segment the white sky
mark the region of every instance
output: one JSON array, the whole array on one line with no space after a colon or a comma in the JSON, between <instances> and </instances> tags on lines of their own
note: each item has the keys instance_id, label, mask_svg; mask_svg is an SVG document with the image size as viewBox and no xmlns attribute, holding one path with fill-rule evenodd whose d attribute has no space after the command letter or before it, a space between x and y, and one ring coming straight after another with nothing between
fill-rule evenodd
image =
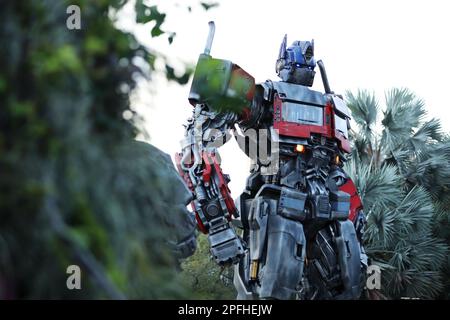
<instances>
[{"instance_id":1,"label":"white sky","mask_svg":"<svg viewBox=\"0 0 450 320\"><path fill-rule=\"evenodd\" d=\"M135 26L132 22L132 7L124 8L124 16L119 25L125 29L133 31L141 42L166 54L174 64L179 61L195 64L199 53L203 51L208 31L207 21L214 20L216 24L216 31L211 53L213 57L231 60L253 75L257 82L277 78L274 68L283 34L288 33L288 46L295 40L315 39L315 57L324 61L332 90L341 94L348 89L354 91L361 88L375 90L382 105L384 91L392 87L407 87L425 100L429 116L441 119L444 129L450 131L450 106L448 94L450 90L450 7L445 0L414 1L398 0L357 1L353 0L328 1L322 0L309 1L289 0L266 1L258 0L222 0L219 7L206 12L198 6L197 1L178 1L180 6L175 6L176 1L150 1L158 6L160 10L168 15L161 29L178 33L173 43L169 45L166 37L151 38L150 33L151 26ZM182 87L156 76L151 88L141 87L134 107L145 117L145 126L151 137L150 142L172 156L180 149L179 142L184 133L183 125L193 110L187 100L190 84ZM248 160L233 140L220 149L223 171L231 175L230 187L235 198L243 189L248 171ZM314 89L323 90L318 69ZM184 6L190 3L194 9L189 14Z\"/></svg>"}]
</instances>

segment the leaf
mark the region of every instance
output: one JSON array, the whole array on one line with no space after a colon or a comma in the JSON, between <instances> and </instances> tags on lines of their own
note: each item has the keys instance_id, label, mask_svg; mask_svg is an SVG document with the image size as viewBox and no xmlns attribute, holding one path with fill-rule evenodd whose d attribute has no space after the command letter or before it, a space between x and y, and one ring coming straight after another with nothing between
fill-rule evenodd
<instances>
[{"instance_id":1,"label":"leaf","mask_svg":"<svg viewBox=\"0 0 450 320\"><path fill-rule=\"evenodd\" d=\"M211 3L204 2L200 2L201 5L205 11L209 11L208 10L219 6L219 3L217 2L209 2Z\"/></svg>"},{"instance_id":2,"label":"leaf","mask_svg":"<svg viewBox=\"0 0 450 320\"><path fill-rule=\"evenodd\" d=\"M442 141L443 136L442 131L440 120L434 118L425 122L413 135L410 140L411 146L416 150L420 150L424 146L426 146L428 142L431 142L431 140L438 141Z\"/></svg>"},{"instance_id":3,"label":"leaf","mask_svg":"<svg viewBox=\"0 0 450 320\"><path fill-rule=\"evenodd\" d=\"M373 133L374 127L376 123L378 111L378 103L373 92L370 92L366 90L358 90L357 95L352 95L354 94L347 90L346 97L346 101L348 106L352 113L353 118L362 130L362 132L365 136L365 138L370 140Z\"/></svg>"},{"instance_id":4,"label":"leaf","mask_svg":"<svg viewBox=\"0 0 450 320\"><path fill-rule=\"evenodd\" d=\"M163 31L158 27L160 26L154 26L151 31L151 36L153 37L157 37L163 34L165 32Z\"/></svg>"},{"instance_id":5,"label":"leaf","mask_svg":"<svg viewBox=\"0 0 450 320\"><path fill-rule=\"evenodd\" d=\"M166 65L165 67L166 71L166 76L168 80L172 80L177 82L182 85L183 85L189 82L189 80L193 72L191 68L187 68L184 73L180 76L177 76L175 72L174 68L167 64Z\"/></svg>"},{"instance_id":6,"label":"leaf","mask_svg":"<svg viewBox=\"0 0 450 320\"><path fill-rule=\"evenodd\" d=\"M168 40L169 44L172 44L173 41L175 36L176 36L176 32L171 32L170 34L169 32Z\"/></svg>"},{"instance_id":7,"label":"leaf","mask_svg":"<svg viewBox=\"0 0 450 320\"><path fill-rule=\"evenodd\" d=\"M381 142L383 147L388 151L392 151L407 140L410 136L415 128L417 128L425 114L424 105L424 101L418 98L409 90L405 88L395 88L386 92L386 109L382 123L384 128Z\"/></svg>"},{"instance_id":8,"label":"leaf","mask_svg":"<svg viewBox=\"0 0 450 320\"><path fill-rule=\"evenodd\" d=\"M135 5L136 15L136 22L138 23L145 24L149 22L156 22L151 31L152 37L158 37L165 32L161 29L161 26L165 20L166 14L159 11L156 5L150 6L145 5L142 0L137 0Z\"/></svg>"}]
</instances>

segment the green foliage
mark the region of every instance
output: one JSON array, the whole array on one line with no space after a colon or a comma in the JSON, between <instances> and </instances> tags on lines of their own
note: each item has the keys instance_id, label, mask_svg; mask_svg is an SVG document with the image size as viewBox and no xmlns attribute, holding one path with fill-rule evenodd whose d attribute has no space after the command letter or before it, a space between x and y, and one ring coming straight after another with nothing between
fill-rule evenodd
<instances>
[{"instance_id":1,"label":"green foliage","mask_svg":"<svg viewBox=\"0 0 450 320\"><path fill-rule=\"evenodd\" d=\"M161 35L165 32L161 30L161 26L165 20L166 14L160 13L156 5L150 6L145 5L143 0L137 0L135 5L135 9L137 14L136 17L136 22L144 24L150 22L156 22L151 30L151 36L156 37Z\"/></svg>"},{"instance_id":2,"label":"green foliage","mask_svg":"<svg viewBox=\"0 0 450 320\"><path fill-rule=\"evenodd\" d=\"M183 275L183 279L192 289L194 295L190 298L201 299L235 299L237 294L232 283L233 271L231 267L225 268L221 268L213 261L209 251L209 244L205 235L200 235L198 238L198 247L195 254L182 263Z\"/></svg>"},{"instance_id":3,"label":"green foliage","mask_svg":"<svg viewBox=\"0 0 450 320\"><path fill-rule=\"evenodd\" d=\"M374 127L376 123L378 114L378 103L373 93L366 91L359 90L355 96L350 92L347 93L347 101L353 115L354 115L354 119L361 128L366 136L371 137L373 133Z\"/></svg>"},{"instance_id":4,"label":"green foliage","mask_svg":"<svg viewBox=\"0 0 450 320\"><path fill-rule=\"evenodd\" d=\"M205 9L206 12L208 10L219 6L219 3L215 2L210 3L204 2L200 2L201 6Z\"/></svg>"},{"instance_id":5,"label":"green foliage","mask_svg":"<svg viewBox=\"0 0 450 320\"><path fill-rule=\"evenodd\" d=\"M368 223L366 231L366 249L373 262L382 268L382 292L390 298L399 298L403 296L425 298L446 297L449 293L449 271L448 260L450 197L448 191L450 180L450 163L449 140L442 134L439 121L435 119L425 121L424 102L407 89L391 89L386 94L386 107L381 120L381 132L376 130L379 107L374 94L366 91L360 91L355 95L347 92L347 101L357 125L357 129L351 131L354 146L350 162L346 164L347 170L354 180L363 201Z\"/></svg>"},{"instance_id":6,"label":"green foliage","mask_svg":"<svg viewBox=\"0 0 450 320\"><path fill-rule=\"evenodd\" d=\"M406 89L392 89L386 93L386 109L382 123L384 129L382 135L381 143L386 152L391 152L402 146L405 142L411 138L413 130L419 126L421 120L425 114L424 107L424 102L420 99L416 98L413 93Z\"/></svg>"},{"instance_id":7,"label":"green foliage","mask_svg":"<svg viewBox=\"0 0 450 320\"><path fill-rule=\"evenodd\" d=\"M192 69L190 68L186 69L186 72L180 76L177 75L174 69L174 68L167 64L166 63L165 69L166 67L166 76L168 80L173 80L177 82L182 85L187 84L190 79L192 73Z\"/></svg>"},{"instance_id":8,"label":"green foliage","mask_svg":"<svg viewBox=\"0 0 450 320\"><path fill-rule=\"evenodd\" d=\"M150 145L133 141L139 129L135 124L136 115L130 107L129 95L135 87L138 74L146 76L134 62L138 56L151 64L156 56L137 42L133 35L117 29L108 17L110 12L121 8L126 1L43 1L11 1L2 3L0 18L3 26L0 30L0 177L0 297L15 298L184 298L188 293L176 271L177 262L167 244L167 240L177 241L187 235L180 222L186 200L185 190L168 157ZM82 10L82 30L67 30L65 23L68 4L78 4ZM72 264L80 265L82 272L82 290L66 290L66 267ZM150 15L160 28L163 18L154 8Z\"/></svg>"}]
</instances>

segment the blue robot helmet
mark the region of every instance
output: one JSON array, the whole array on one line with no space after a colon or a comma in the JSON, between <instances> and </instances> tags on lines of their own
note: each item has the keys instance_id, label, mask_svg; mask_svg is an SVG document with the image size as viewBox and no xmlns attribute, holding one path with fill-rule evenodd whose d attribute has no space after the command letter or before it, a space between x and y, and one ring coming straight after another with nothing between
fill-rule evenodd
<instances>
[{"instance_id":1,"label":"blue robot helmet","mask_svg":"<svg viewBox=\"0 0 450 320\"><path fill-rule=\"evenodd\" d=\"M316 62L314 56L314 41L294 41L291 46L287 48L286 44L287 40L287 35L285 35L282 42L276 66L276 71L278 75L283 81L308 86L312 86L315 73L314 69L316 65Z\"/></svg>"}]
</instances>

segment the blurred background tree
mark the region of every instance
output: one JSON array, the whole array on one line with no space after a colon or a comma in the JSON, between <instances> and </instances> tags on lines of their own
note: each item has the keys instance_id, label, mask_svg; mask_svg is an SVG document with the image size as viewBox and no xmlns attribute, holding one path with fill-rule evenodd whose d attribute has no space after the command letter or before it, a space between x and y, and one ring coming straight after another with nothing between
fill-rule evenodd
<instances>
[{"instance_id":1,"label":"blurred background tree","mask_svg":"<svg viewBox=\"0 0 450 320\"><path fill-rule=\"evenodd\" d=\"M177 269L178 263L166 242L185 238L187 230L183 225L185 212L186 192L168 156L150 145L133 140L140 131L138 116L130 106L130 96L138 81L149 81L158 55L138 43L133 35L116 28L111 17L128 1L60 1L43 0L39 1L0 1L0 57L0 298L178 298L190 296L189 287L182 280ZM151 36L167 36L169 43L175 35L161 30L166 15L155 6L148 6L141 0L136 0L137 23L152 23ZM82 272L82 290L66 290L66 268L73 264L80 265ZM66 26L66 8L73 3L81 8L81 30L69 30ZM170 65L166 65L167 78L183 84L189 80L189 69L183 76L176 76ZM143 65L151 72L144 71Z\"/></svg>"},{"instance_id":2,"label":"blurred background tree","mask_svg":"<svg viewBox=\"0 0 450 320\"><path fill-rule=\"evenodd\" d=\"M448 257L450 197L450 138L443 133L438 119L425 120L426 113L423 101L415 96L410 90L393 88L385 93L385 107L382 113L374 93L367 91L347 92L347 101L357 126L351 132L353 143L352 159L347 165L347 171L353 178L362 198L368 222L365 238L367 252L373 263L382 267L382 293L389 298L411 297L422 298L448 298L450 273Z\"/></svg>"}]
</instances>

